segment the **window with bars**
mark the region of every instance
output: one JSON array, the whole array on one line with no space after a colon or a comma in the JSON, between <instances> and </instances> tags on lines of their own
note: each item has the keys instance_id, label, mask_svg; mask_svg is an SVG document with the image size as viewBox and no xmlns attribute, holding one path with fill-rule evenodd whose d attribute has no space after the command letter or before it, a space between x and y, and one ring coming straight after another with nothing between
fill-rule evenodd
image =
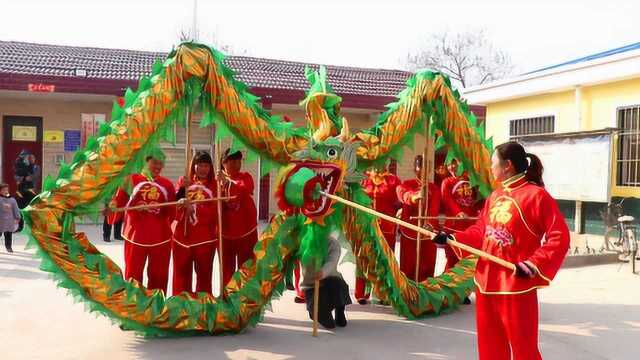
<instances>
[{"instance_id":1,"label":"window with bars","mask_svg":"<svg viewBox=\"0 0 640 360\"><path fill-rule=\"evenodd\" d=\"M510 120L510 130L509 134L512 139L532 135L549 134L554 132L555 120L555 116L542 116L538 117L525 118Z\"/></svg>"},{"instance_id":2,"label":"window with bars","mask_svg":"<svg viewBox=\"0 0 640 360\"><path fill-rule=\"evenodd\" d=\"M624 186L640 187L640 105L618 108L617 120L620 131L618 135L617 156L616 162L617 172L617 186Z\"/></svg>"}]
</instances>

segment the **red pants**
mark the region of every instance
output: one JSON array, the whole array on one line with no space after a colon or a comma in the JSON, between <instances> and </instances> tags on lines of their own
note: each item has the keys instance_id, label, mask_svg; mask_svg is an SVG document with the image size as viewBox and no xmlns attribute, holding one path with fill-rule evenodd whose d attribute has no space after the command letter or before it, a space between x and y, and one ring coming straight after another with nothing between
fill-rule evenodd
<instances>
[{"instance_id":1,"label":"red pants","mask_svg":"<svg viewBox=\"0 0 640 360\"><path fill-rule=\"evenodd\" d=\"M163 290L166 295L167 289L169 264L171 251L171 243L167 242L163 244L154 246L142 246L134 244L126 240L124 245L125 267L125 279L134 279L143 284L143 275L145 264L148 260L147 269L147 273L148 281L147 288Z\"/></svg>"},{"instance_id":2,"label":"red pants","mask_svg":"<svg viewBox=\"0 0 640 360\"><path fill-rule=\"evenodd\" d=\"M510 295L485 295L476 290L477 333L479 357L480 360L491 360L514 359L518 360L541 359L541 355L538 348L538 309L537 292L534 290L526 293Z\"/></svg>"},{"instance_id":3,"label":"red pants","mask_svg":"<svg viewBox=\"0 0 640 360\"><path fill-rule=\"evenodd\" d=\"M369 293L365 293L366 287L366 279L360 275L359 271L356 269L355 291L354 295L358 300L363 299L369 299L370 295ZM396 237L396 233L383 233L385 239L389 247L391 248L392 252L395 250Z\"/></svg>"},{"instance_id":4,"label":"red pants","mask_svg":"<svg viewBox=\"0 0 640 360\"><path fill-rule=\"evenodd\" d=\"M188 292L194 295L192 283L193 272L195 268L196 278L196 288L195 293L200 292L212 293L212 280L214 255L218 245L217 241L190 247L185 247L174 242L172 247L173 265L172 294L176 295L182 292Z\"/></svg>"},{"instance_id":5,"label":"red pants","mask_svg":"<svg viewBox=\"0 0 640 360\"><path fill-rule=\"evenodd\" d=\"M235 271L239 268L248 260L254 257L253 249L257 242L258 238L257 229L252 232L240 238L223 238L223 281L225 285L228 283Z\"/></svg>"},{"instance_id":6,"label":"red pants","mask_svg":"<svg viewBox=\"0 0 640 360\"><path fill-rule=\"evenodd\" d=\"M421 238L421 250L420 263L418 273L418 281L423 281L429 277L434 277L435 264L437 249L434 243L428 239ZM401 234L400 251L400 269L410 279L415 280L416 262L416 240L410 239Z\"/></svg>"}]
</instances>

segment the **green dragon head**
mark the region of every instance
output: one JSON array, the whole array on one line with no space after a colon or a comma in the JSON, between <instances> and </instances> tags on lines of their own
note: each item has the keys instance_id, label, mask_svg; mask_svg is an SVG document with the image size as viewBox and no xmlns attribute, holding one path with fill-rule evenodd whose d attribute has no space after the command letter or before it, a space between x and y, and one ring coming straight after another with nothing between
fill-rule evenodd
<instances>
[{"instance_id":1,"label":"green dragon head","mask_svg":"<svg viewBox=\"0 0 640 360\"><path fill-rule=\"evenodd\" d=\"M307 148L293 154L293 162L282 169L278 177L276 194L279 208L286 213L302 213L313 221L322 223L324 217L331 212L331 201L321 195L320 191L333 194L341 190L345 182L360 182L364 176L357 173L357 162L356 149L359 142L353 141L347 121L343 117L340 135L334 136L318 136L318 132L327 130L320 127L310 135Z\"/></svg>"}]
</instances>

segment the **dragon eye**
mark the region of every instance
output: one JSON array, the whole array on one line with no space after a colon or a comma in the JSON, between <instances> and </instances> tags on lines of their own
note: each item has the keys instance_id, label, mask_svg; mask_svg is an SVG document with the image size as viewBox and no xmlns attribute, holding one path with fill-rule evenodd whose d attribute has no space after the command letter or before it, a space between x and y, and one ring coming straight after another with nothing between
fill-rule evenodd
<instances>
[{"instance_id":1,"label":"dragon eye","mask_svg":"<svg viewBox=\"0 0 640 360\"><path fill-rule=\"evenodd\" d=\"M336 149L332 148L331 148L327 150L327 157L332 160L338 157L338 151Z\"/></svg>"}]
</instances>

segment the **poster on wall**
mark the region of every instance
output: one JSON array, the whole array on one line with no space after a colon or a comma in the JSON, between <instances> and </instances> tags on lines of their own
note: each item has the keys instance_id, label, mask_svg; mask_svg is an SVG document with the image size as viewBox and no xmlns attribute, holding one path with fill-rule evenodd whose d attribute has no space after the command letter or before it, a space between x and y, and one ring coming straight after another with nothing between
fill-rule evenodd
<instances>
[{"instance_id":1,"label":"poster on wall","mask_svg":"<svg viewBox=\"0 0 640 360\"><path fill-rule=\"evenodd\" d=\"M96 135L100 127L106 120L106 114L87 114L83 113L81 116L81 147L85 146L88 139L91 137Z\"/></svg>"},{"instance_id":2,"label":"poster on wall","mask_svg":"<svg viewBox=\"0 0 640 360\"><path fill-rule=\"evenodd\" d=\"M64 152L72 152L76 151L80 148L81 138L81 130L64 130Z\"/></svg>"},{"instance_id":3,"label":"poster on wall","mask_svg":"<svg viewBox=\"0 0 640 360\"><path fill-rule=\"evenodd\" d=\"M544 166L543 178L546 188L554 198L565 200L575 200L597 202L608 202L610 194L609 190L610 186L611 166L610 144L611 136L607 134L584 137L578 137L556 138L540 140L529 140L523 139L519 140L528 152L533 153L539 156Z\"/></svg>"},{"instance_id":4,"label":"poster on wall","mask_svg":"<svg viewBox=\"0 0 640 360\"><path fill-rule=\"evenodd\" d=\"M35 142L37 139L37 128L34 126L28 126L12 125L12 141L24 141Z\"/></svg>"},{"instance_id":5,"label":"poster on wall","mask_svg":"<svg viewBox=\"0 0 640 360\"><path fill-rule=\"evenodd\" d=\"M64 140L64 133L63 131L53 130L45 130L44 133L44 142L51 143L62 143Z\"/></svg>"}]
</instances>

